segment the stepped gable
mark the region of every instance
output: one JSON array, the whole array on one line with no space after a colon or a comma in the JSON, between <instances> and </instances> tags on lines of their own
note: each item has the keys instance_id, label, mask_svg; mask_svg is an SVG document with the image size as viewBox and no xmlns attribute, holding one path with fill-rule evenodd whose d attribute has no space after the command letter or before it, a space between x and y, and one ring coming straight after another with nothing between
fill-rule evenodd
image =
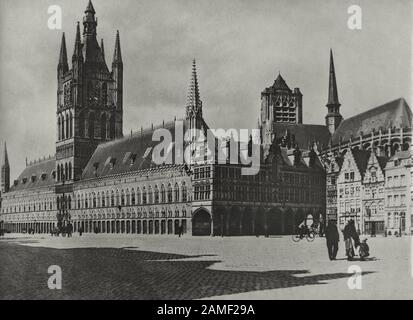
<instances>
[{"instance_id":1,"label":"stepped gable","mask_svg":"<svg viewBox=\"0 0 413 320\"><path fill-rule=\"evenodd\" d=\"M392 101L342 121L341 123L333 135L332 140L333 145L337 145L340 141L345 142L349 141L351 137L355 138L359 136L361 132L366 135L374 130L378 131L381 127L382 130L387 130L394 127L401 128L411 128L412 124L412 112L406 101L402 98Z\"/></svg>"},{"instance_id":2,"label":"stepped gable","mask_svg":"<svg viewBox=\"0 0 413 320\"><path fill-rule=\"evenodd\" d=\"M53 177L53 172L55 171L55 167L56 159L49 159L47 160L41 161L27 166L19 176L17 180L17 186L15 183L11 183L10 192L23 190L44 187L50 187L55 185L55 177ZM31 178L34 177L34 180Z\"/></svg>"}]
</instances>

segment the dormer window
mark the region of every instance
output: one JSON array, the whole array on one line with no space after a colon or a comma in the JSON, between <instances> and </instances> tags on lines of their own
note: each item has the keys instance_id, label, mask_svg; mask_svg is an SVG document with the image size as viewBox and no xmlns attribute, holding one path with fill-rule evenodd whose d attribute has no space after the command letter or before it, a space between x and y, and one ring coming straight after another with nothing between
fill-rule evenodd
<instances>
[{"instance_id":1,"label":"dormer window","mask_svg":"<svg viewBox=\"0 0 413 320\"><path fill-rule=\"evenodd\" d=\"M14 186L17 186L19 181L18 180L14 180Z\"/></svg>"},{"instance_id":2,"label":"dormer window","mask_svg":"<svg viewBox=\"0 0 413 320\"><path fill-rule=\"evenodd\" d=\"M137 154L131 154L130 159L130 164L131 166L135 163L137 158Z\"/></svg>"},{"instance_id":3,"label":"dormer window","mask_svg":"<svg viewBox=\"0 0 413 320\"><path fill-rule=\"evenodd\" d=\"M22 178L22 182L24 185L27 181L27 178L25 177Z\"/></svg>"},{"instance_id":4,"label":"dormer window","mask_svg":"<svg viewBox=\"0 0 413 320\"><path fill-rule=\"evenodd\" d=\"M53 179L57 178L56 177L56 171L54 170L53 169L52 174Z\"/></svg>"},{"instance_id":5,"label":"dormer window","mask_svg":"<svg viewBox=\"0 0 413 320\"><path fill-rule=\"evenodd\" d=\"M111 158L110 163L110 168L113 169L116 163L116 158Z\"/></svg>"},{"instance_id":6,"label":"dormer window","mask_svg":"<svg viewBox=\"0 0 413 320\"><path fill-rule=\"evenodd\" d=\"M41 175L41 179L44 180L46 179L47 175L46 173L42 173Z\"/></svg>"},{"instance_id":7,"label":"dormer window","mask_svg":"<svg viewBox=\"0 0 413 320\"><path fill-rule=\"evenodd\" d=\"M36 176L34 175L31 176L31 181L34 182L35 182L36 178Z\"/></svg>"}]
</instances>

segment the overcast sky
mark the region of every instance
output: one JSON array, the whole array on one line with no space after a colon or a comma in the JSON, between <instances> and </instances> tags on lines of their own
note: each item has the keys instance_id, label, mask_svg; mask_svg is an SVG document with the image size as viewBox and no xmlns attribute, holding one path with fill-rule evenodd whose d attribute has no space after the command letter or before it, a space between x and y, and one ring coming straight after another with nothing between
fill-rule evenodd
<instances>
[{"instance_id":1,"label":"overcast sky","mask_svg":"<svg viewBox=\"0 0 413 320\"><path fill-rule=\"evenodd\" d=\"M124 69L124 134L144 126L183 116L184 112L192 58L196 58L205 119L212 128L251 128L256 126L259 113L261 91L272 84L279 71L291 88L299 87L303 94L304 123L324 124L328 85L329 49L333 48L342 114L345 118L403 96L411 105L410 84L411 60L410 40L412 24L410 2L406 0L390 1L273 0L189 0L93 0L98 20L98 38L104 38L107 64L111 63L117 28L120 32ZM66 33L69 61L73 51L76 21L81 21L88 0L0 0L0 142L7 141L13 180L24 167L25 158L34 159L55 153L56 71L62 31ZM58 4L64 12L62 30L49 30L47 26L48 6ZM363 11L362 30L350 30L347 26L347 8L354 4L360 5Z\"/></svg>"}]
</instances>

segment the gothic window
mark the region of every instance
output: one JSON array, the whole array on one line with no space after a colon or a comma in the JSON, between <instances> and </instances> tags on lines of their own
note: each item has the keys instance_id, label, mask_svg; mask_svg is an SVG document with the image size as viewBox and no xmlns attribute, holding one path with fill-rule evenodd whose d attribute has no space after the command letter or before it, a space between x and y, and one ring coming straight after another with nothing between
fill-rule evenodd
<instances>
[{"instance_id":1,"label":"gothic window","mask_svg":"<svg viewBox=\"0 0 413 320\"><path fill-rule=\"evenodd\" d=\"M61 119L59 115L58 122L58 140L61 140Z\"/></svg>"},{"instance_id":2,"label":"gothic window","mask_svg":"<svg viewBox=\"0 0 413 320\"><path fill-rule=\"evenodd\" d=\"M159 203L159 191L158 186L155 186L154 197L155 202L156 204Z\"/></svg>"},{"instance_id":3,"label":"gothic window","mask_svg":"<svg viewBox=\"0 0 413 320\"><path fill-rule=\"evenodd\" d=\"M103 192L102 194L101 197L102 195L101 202L101 206L104 207L106 206L105 199L105 195Z\"/></svg>"},{"instance_id":4,"label":"gothic window","mask_svg":"<svg viewBox=\"0 0 413 320\"><path fill-rule=\"evenodd\" d=\"M62 118L61 133L61 138L62 140L65 139L65 123L66 121L64 116L64 114Z\"/></svg>"},{"instance_id":5,"label":"gothic window","mask_svg":"<svg viewBox=\"0 0 413 320\"><path fill-rule=\"evenodd\" d=\"M124 206L125 204L125 195L123 189L121 192L121 206Z\"/></svg>"},{"instance_id":6,"label":"gothic window","mask_svg":"<svg viewBox=\"0 0 413 320\"><path fill-rule=\"evenodd\" d=\"M143 187L142 192L142 204L146 204L147 202L147 196L146 189L147 188Z\"/></svg>"},{"instance_id":7,"label":"gothic window","mask_svg":"<svg viewBox=\"0 0 413 320\"><path fill-rule=\"evenodd\" d=\"M72 166L71 162L69 162L68 171L68 179L71 180L72 178Z\"/></svg>"},{"instance_id":8,"label":"gothic window","mask_svg":"<svg viewBox=\"0 0 413 320\"><path fill-rule=\"evenodd\" d=\"M126 192L126 205L128 205L129 207L130 203L130 196L129 189L127 189Z\"/></svg>"},{"instance_id":9,"label":"gothic window","mask_svg":"<svg viewBox=\"0 0 413 320\"><path fill-rule=\"evenodd\" d=\"M95 117L94 113L92 113L89 115L88 128L88 134L89 138L94 138L95 124Z\"/></svg>"},{"instance_id":10,"label":"gothic window","mask_svg":"<svg viewBox=\"0 0 413 320\"><path fill-rule=\"evenodd\" d=\"M174 193L175 201L175 202L179 202L180 198L179 200L179 186L176 182L175 187Z\"/></svg>"},{"instance_id":11,"label":"gothic window","mask_svg":"<svg viewBox=\"0 0 413 320\"><path fill-rule=\"evenodd\" d=\"M68 172L68 165L69 164L65 163L65 169L64 180L67 180L69 175Z\"/></svg>"},{"instance_id":12,"label":"gothic window","mask_svg":"<svg viewBox=\"0 0 413 320\"><path fill-rule=\"evenodd\" d=\"M65 135L66 139L70 137L69 132L70 125L69 124L69 115L66 115L65 131Z\"/></svg>"},{"instance_id":13,"label":"gothic window","mask_svg":"<svg viewBox=\"0 0 413 320\"><path fill-rule=\"evenodd\" d=\"M106 139L106 114L104 113L103 115L102 113L100 125L101 133L101 139Z\"/></svg>"},{"instance_id":14,"label":"gothic window","mask_svg":"<svg viewBox=\"0 0 413 320\"><path fill-rule=\"evenodd\" d=\"M151 204L153 203L153 195L152 188L153 187L149 186L148 191L148 203Z\"/></svg>"},{"instance_id":15,"label":"gothic window","mask_svg":"<svg viewBox=\"0 0 413 320\"><path fill-rule=\"evenodd\" d=\"M114 192L112 189L111 194L111 206L114 207L115 205L115 201Z\"/></svg>"},{"instance_id":16,"label":"gothic window","mask_svg":"<svg viewBox=\"0 0 413 320\"><path fill-rule=\"evenodd\" d=\"M69 137L73 137L73 116L71 112L69 112Z\"/></svg>"},{"instance_id":17,"label":"gothic window","mask_svg":"<svg viewBox=\"0 0 413 320\"><path fill-rule=\"evenodd\" d=\"M163 184L161 186L161 203L165 203L165 188Z\"/></svg>"},{"instance_id":18,"label":"gothic window","mask_svg":"<svg viewBox=\"0 0 413 320\"><path fill-rule=\"evenodd\" d=\"M172 189L171 184L168 184L167 193L167 200L170 204L172 201Z\"/></svg>"},{"instance_id":19,"label":"gothic window","mask_svg":"<svg viewBox=\"0 0 413 320\"><path fill-rule=\"evenodd\" d=\"M97 204L96 200L96 196L94 192L93 194L92 199L93 208L96 208Z\"/></svg>"},{"instance_id":20,"label":"gothic window","mask_svg":"<svg viewBox=\"0 0 413 320\"><path fill-rule=\"evenodd\" d=\"M141 203L141 195L140 188L137 188L136 197L136 203L139 204Z\"/></svg>"},{"instance_id":21,"label":"gothic window","mask_svg":"<svg viewBox=\"0 0 413 320\"><path fill-rule=\"evenodd\" d=\"M134 189L132 187L131 194L131 204L134 205L135 205L136 196L135 195Z\"/></svg>"}]
</instances>

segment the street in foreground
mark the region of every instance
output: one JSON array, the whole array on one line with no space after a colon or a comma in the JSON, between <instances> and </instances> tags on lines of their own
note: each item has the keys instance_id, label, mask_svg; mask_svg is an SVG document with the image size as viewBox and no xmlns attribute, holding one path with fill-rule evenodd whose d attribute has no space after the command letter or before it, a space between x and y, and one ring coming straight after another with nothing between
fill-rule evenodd
<instances>
[{"instance_id":1,"label":"street in foreground","mask_svg":"<svg viewBox=\"0 0 413 320\"><path fill-rule=\"evenodd\" d=\"M411 237L395 238L369 238L371 256L368 261L348 261L344 259L344 242L340 242L338 260L329 262L324 238L317 238L311 244L305 240L295 244L289 236L263 238L247 237L215 238L203 237L168 237L120 235L87 235L80 238L77 234L72 238L59 238L41 235L12 235L0 239L0 299L212 299L409 299L413 299L413 280L411 272ZM52 290L48 288L48 268L52 265L58 265L62 271L62 290ZM361 289L350 289L348 283L353 274L348 268L355 265L362 269Z\"/></svg>"}]
</instances>

